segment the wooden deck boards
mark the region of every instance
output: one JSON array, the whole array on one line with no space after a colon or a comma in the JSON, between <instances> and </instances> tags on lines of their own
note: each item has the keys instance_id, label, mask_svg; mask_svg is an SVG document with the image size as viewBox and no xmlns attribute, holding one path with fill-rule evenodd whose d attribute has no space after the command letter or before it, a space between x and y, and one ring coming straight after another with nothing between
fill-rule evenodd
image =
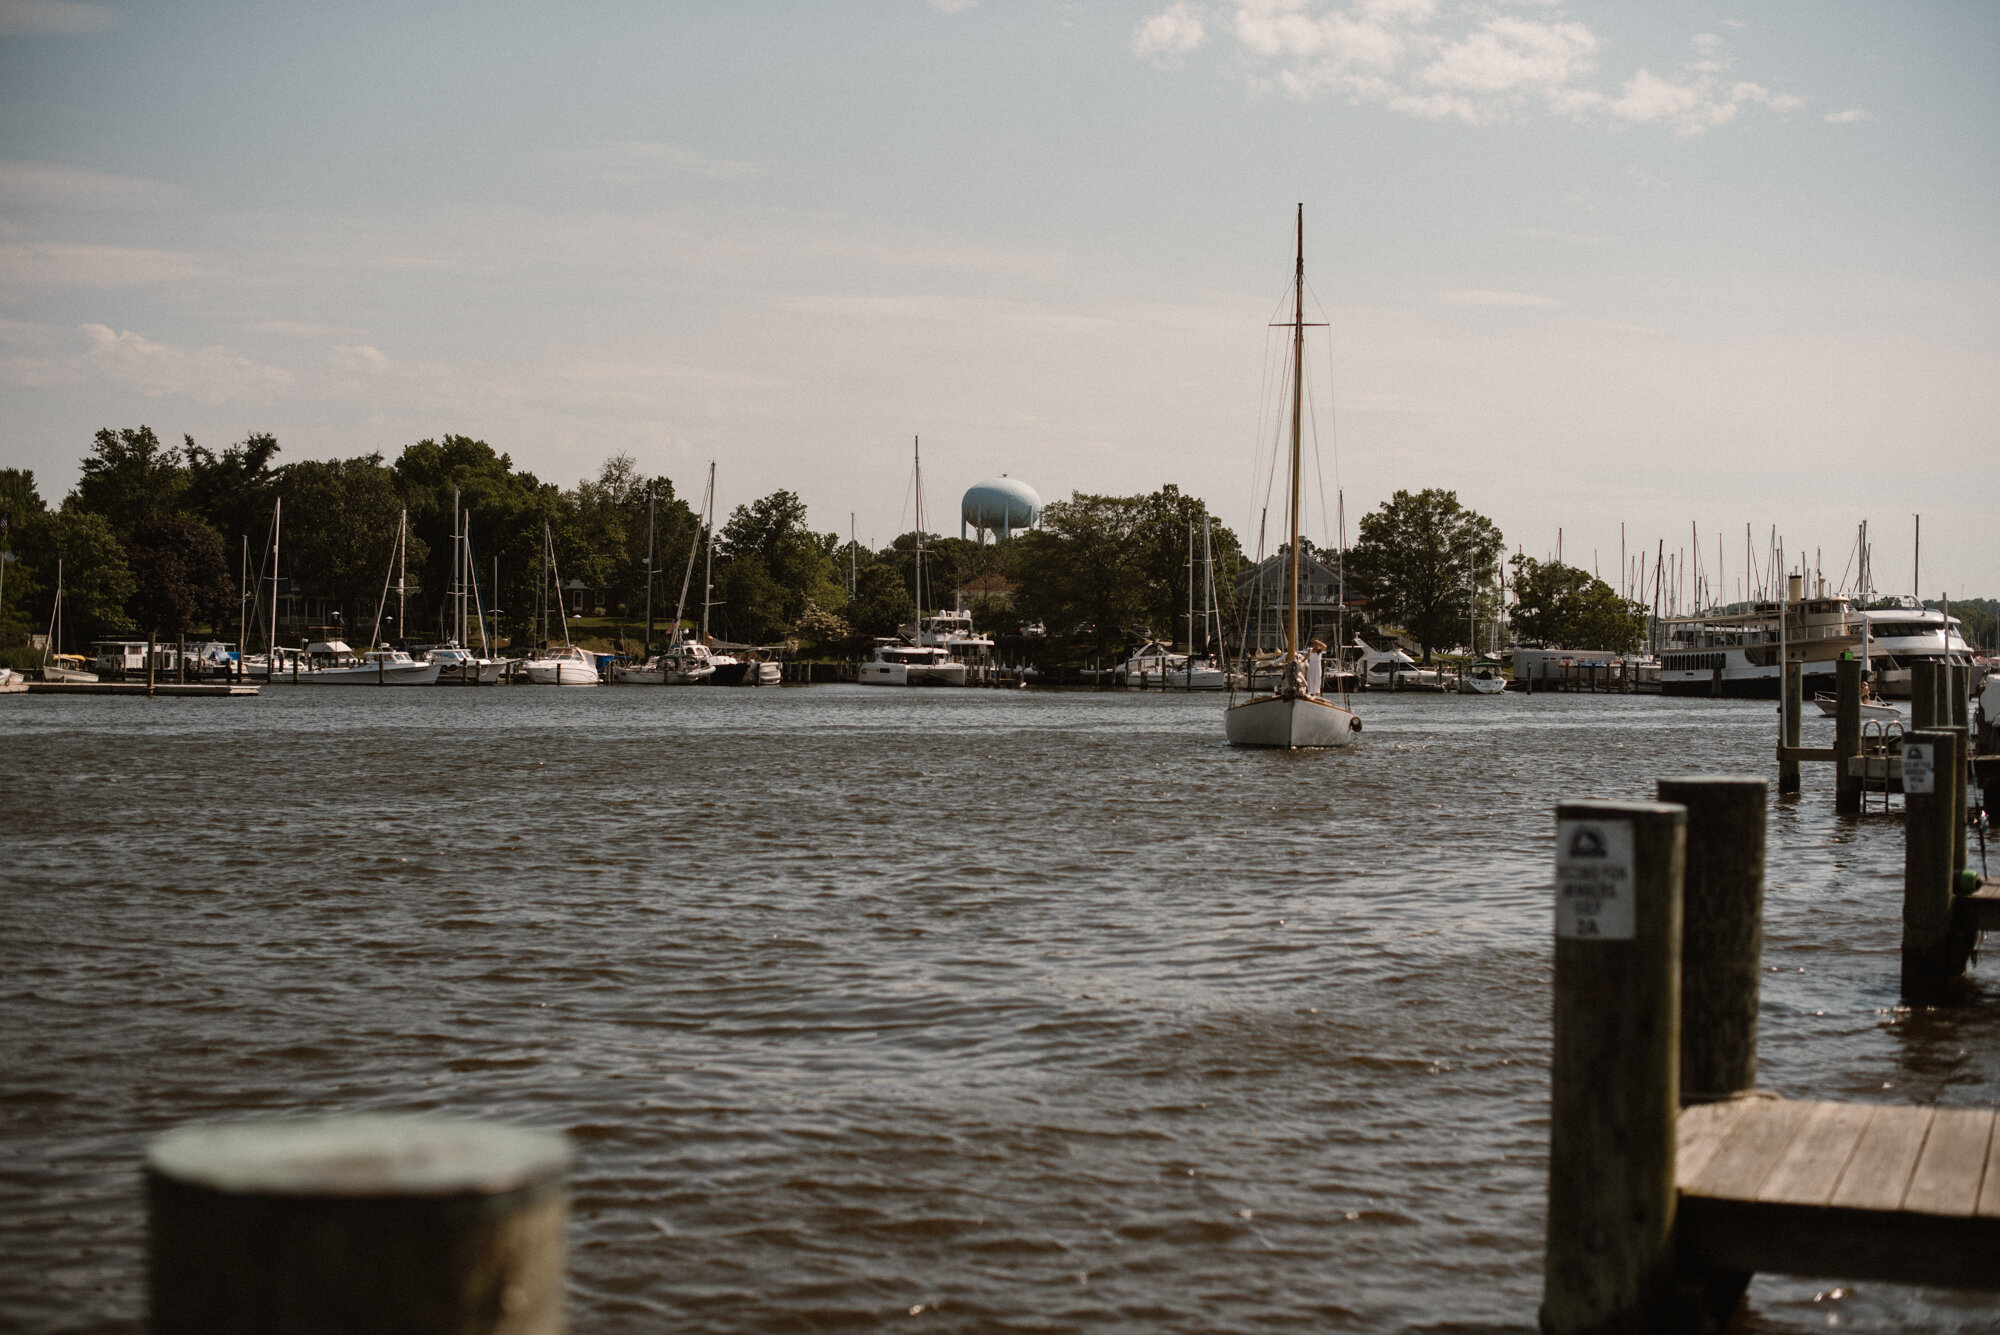
<instances>
[{"instance_id":1,"label":"wooden deck boards","mask_svg":"<svg viewBox=\"0 0 2000 1335\"><path fill-rule=\"evenodd\" d=\"M1679 1117L1678 1176L1682 1241L1694 1256L1723 1270L1796 1274L2000 1290L2000 1144L1995 1111L1749 1098L1685 1108Z\"/></svg>"}]
</instances>

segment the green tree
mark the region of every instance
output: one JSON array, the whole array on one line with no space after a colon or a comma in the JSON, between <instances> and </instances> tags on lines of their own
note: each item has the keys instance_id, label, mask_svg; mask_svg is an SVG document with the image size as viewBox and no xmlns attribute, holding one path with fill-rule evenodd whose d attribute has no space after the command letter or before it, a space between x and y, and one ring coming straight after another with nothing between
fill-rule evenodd
<instances>
[{"instance_id":1,"label":"green tree","mask_svg":"<svg viewBox=\"0 0 2000 1335\"><path fill-rule=\"evenodd\" d=\"M32 470L0 468L0 561L7 568L0 572L0 647L26 644L32 617L30 608L40 590L29 555L31 527L45 514L45 506L37 490Z\"/></svg>"},{"instance_id":2,"label":"green tree","mask_svg":"<svg viewBox=\"0 0 2000 1335\"><path fill-rule=\"evenodd\" d=\"M1525 556L1515 556L1510 562L1513 572L1510 582L1517 601L1510 617L1515 637L1523 644L1541 647L1630 651L1642 641L1646 627L1646 610L1642 604L1620 598L1608 584L1587 571L1554 562L1542 563Z\"/></svg>"},{"instance_id":3,"label":"green tree","mask_svg":"<svg viewBox=\"0 0 2000 1335\"><path fill-rule=\"evenodd\" d=\"M25 525L20 539L25 559L43 593L35 613L41 626L46 627L60 570L64 611L64 649L78 652L94 639L129 633L136 627L126 609L137 588L125 550L103 516L82 508L73 498L58 510L41 513ZM9 574L9 594L12 598L13 574Z\"/></svg>"},{"instance_id":4,"label":"green tree","mask_svg":"<svg viewBox=\"0 0 2000 1335\"><path fill-rule=\"evenodd\" d=\"M559 572L567 579L584 554L574 535L572 512L558 487L513 469L510 457L478 439L448 434L407 445L393 466L394 486L410 512L413 571L421 569L422 601L409 612L412 626L442 626L450 586L453 488L457 488L459 505L470 513L468 524L480 604L486 610L502 609L507 630L518 641L538 632L532 621L542 574L544 524L555 535ZM492 576L497 562L500 574L497 589ZM419 544L425 554L420 566L416 564Z\"/></svg>"},{"instance_id":5,"label":"green tree","mask_svg":"<svg viewBox=\"0 0 2000 1335\"><path fill-rule=\"evenodd\" d=\"M282 471L284 505L283 557L287 572L302 583L308 596L327 599L351 634L361 634L372 625L394 549L403 503L380 453L343 460L300 461ZM412 536L406 561L412 571L422 571L428 552L422 540Z\"/></svg>"},{"instance_id":6,"label":"green tree","mask_svg":"<svg viewBox=\"0 0 2000 1335\"><path fill-rule=\"evenodd\" d=\"M722 620L731 637L761 643L785 633L812 604L833 612L844 608L848 600L844 582L839 578L835 557L842 544L837 534L813 534L806 525L806 507L794 492L778 491L735 510L719 535L721 563L716 584L723 601Z\"/></svg>"},{"instance_id":7,"label":"green tree","mask_svg":"<svg viewBox=\"0 0 2000 1335\"><path fill-rule=\"evenodd\" d=\"M1428 488L1418 493L1401 490L1360 521L1357 542L1346 555L1346 571L1357 592L1369 598L1369 620L1397 626L1417 641L1427 662L1435 648L1460 643L1466 630L1468 588L1481 588L1491 581L1504 543L1499 529L1489 519L1461 505L1454 492Z\"/></svg>"},{"instance_id":8,"label":"green tree","mask_svg":"<svg viewBox=\"0 0 2000 1335\"><path fill-rule=\"evenodd\" d=\"M95 435L90 451L82 461L75 494L81 506L104 516L121 541L128 543L140 522L181 513L190 476L181 450L163 445L151 428L143 425L135 429L101 429Z\"/></svg>"},{"instance_id":9,"label":"green tree","mask_svg":"<svg viewBox=\"0 0 2000 1335\"><path fill-rule=\"evenodd\" d=\"M168 638L185 634L199 626L213 627L225 621L234 606L234 586L218 538L206 524L188 517L171 515L141 520L127 548L137 587L130 606L141 628Z\"/></svg>"},{"instance_id":10,"label":"green tree","mask_svg":"<svg viewBox=\"0 0 2000 1335\"><path fill-rule=\"evenodd\" d=\"M893 564L878 561L859 568L856 591L848 607L847 619L858 635L871 637L896 635L899 626L910 621L914 614L914 604L908 587Z\"/></svg>"},{"instance_id":11,"label":"green tree","mask_svg":"<svg viewBox=\"0 0 2000 1335\"><path fill-rule=\"evenodd\" d=\"M1196 616L1200 617L1205 593L1204 521L1208 523L1208 547L1216 562L1215 598L1226 617L1234 606L1234 573L1239 557L1239 542L1231 529L1211 518L1202 499L1181 493L1177 485L1169 484L1140 500L1142 516L1134 537L1147 628L1153 635L1175 641L1186 637L1190 573L1194 581L1193 596Z\"/></svg>"},{"instance_id":12,"label":"green tree","mask_svg":"<svg viewBox=\"0 0 2000 1335\"><path fill-rule=\"evenodd\" d=\"M591 558L589 578L605 589L607 605L629 617L641 616L646 599L649 514L650 502L653 545L654 607L656 622L670 622L687 553L700 525L688 504L675 498L675 487L669 478L643 476L630 456L621 454L606 461L596 480L584 480L565 498L571 509L578 539Z\"/></svg>"},{"instance_id":13,"label":"green tree","mask_svg":"<svg viewBox=\"0 0 2000 1335\"><path fill-rule=\"evenodd\" d=\"M1009 567L1019 587L1014 601L1024 619L1044 622L1051 634L1088 640L1101 651L1120 646L1149 625L1148 588L1138 535L1148 516L1144 498L1077 494L1044 507L1042 528L1014 537Z\"/></svg>"},{"instance_id":14,"label":"green tree","mask_svg":"<svg viewBox=\"0 0 2000 1335\"><path fill-rule=\"evenodd\" d=\"M279 476L271 465L281 446L273 434L253 434L217 454L188 439L184 451L187 480L184 499L188 511L209 525L223 544L225 559L242 551L245 537L254 556L268 529Z\"/></svg>"}]
</instances>

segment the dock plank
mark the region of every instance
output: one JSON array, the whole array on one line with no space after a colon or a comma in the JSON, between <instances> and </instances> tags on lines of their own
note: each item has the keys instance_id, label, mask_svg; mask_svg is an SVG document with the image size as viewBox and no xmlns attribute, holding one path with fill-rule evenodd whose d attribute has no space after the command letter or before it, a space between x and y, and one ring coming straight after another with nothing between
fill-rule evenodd
<instances>
[{"instance_id":1,"label":"dock plank","mask_svg":"<svg viewBox=\"0 0 2000 1335\"><path fill-rule=\"evenodd\" d=\"M1755 1193L1759 1201L1821 1206L1828 1204L1875 1111L1874 1105L1829 1102L1814 1104L1785 1153Z\"/></svg>"},{"instance_id":2,"label":"dock plank","mask_svg":"<svg viewBox=\"0 0 2000 1335\"><path fill-rule=\"evenodd\" d=\"M1743 1109L1719 1147L1699 1172L1683 1177L1677 1172L1682 1193L1706 1196L1751 1198L1782 1157L1789 1144L1814 1107L1812 1103L1787 1100L1743 1100Z\"/></svg>"},{"instance_id":3,"label":"dock plank","mask_svg":"<svg viewBox=\"0 0 2000 1335\"><path fill-rule=\"evenodd\" d=\"M2000 1124L1996 1124L1995 1136L1990 1141L1985 1163L1982 1189L1976 1213L1979 1217L2000 1220Z\"/></svg>"},{"instance_id":4,"label":"dock plank","mask_svg":"<svg viewBox=\"0 0 2000 1335\"><path fill-rule=\"evenodd\" d=\"M1977 1206L1996 1114L1990 1109L1938 1109L1901 1205L1904 1210L1946 1215L1973 1215Z\"/></svg>"},{"instance_id":5,"label":"dock plank","mask_svg":"<svg viewBox=\"0 0 2000 1335\"><path fill-rule=\"evenodd\" d=\"M1870 1121L1829 1203L1846 1209L1896 1211L1900 1209L1935 1112L1933 1107L1883 1106Z\"/></svg>"},{"instance_id":6,"label":"dock plank","mask_svg":"<svg viewBox=\"0 0 2000 1335\"><path fill-rule=\"evenodd\" d=\"M1731 1099L1686 1107L1679 1115L1677 1122L1676 1178L1678 1182L1685 1182L1697 1176L1710 1161L1753 1099Z\"/></svg>"}]
</instances>

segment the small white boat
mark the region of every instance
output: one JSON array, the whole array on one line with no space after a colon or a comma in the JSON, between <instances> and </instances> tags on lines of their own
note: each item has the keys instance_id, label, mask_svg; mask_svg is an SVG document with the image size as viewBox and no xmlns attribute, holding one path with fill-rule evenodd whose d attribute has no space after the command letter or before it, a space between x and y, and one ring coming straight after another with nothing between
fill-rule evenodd
<instances>
[{"instance_id":1,"label":"small white boat","mask_svg":"<svg viewBox=\"0 0 2000 1335\"><path fill-rule=\"evenodd\" d=\"M952 660L947 650L936 646L920 646L878 641L874 658L859 665L857 681L861 684L904 686L964 686L967 678L967 665Z\"/></svg>"},{"instance_id":2,"label":"small white boat","mask_svg":"<svg viewBox=\"0 0 2000 1335\"><path fill-rule=\"evenodd\" d=\"M56 654L51 656L41 669L42 680L50 682L81 683L94 683L100 680L97 674L86 667L89 660L80 655Z\"/></svg>"},{"instance_id":3,"label":"small white boat","mask_svg":"<svg viewBox=\"0 0 2000 1335\"><path fill-rule=\"evenodd\" d=\"M426 661L440 667L438 681L458 684L497 684L506 668L512 660L482 658L455 644L432 647L426 654Z\"/></svg>"},{"instance_id":4,"label":"small white boat","mask_svg":"<svg viewBox=\"0 0 2000 1335\"><path fill-rule=\"evenodd\" d=\"M295 681L301 685L416 686L436 684L440 669L436 664L416 661L407 653L397 650L371 650L357 658L342 640L308 645L303 663L295 675L278 674L280 684Z\"/></svg>"},{"instance_id":5,"label":"small white boat","mask_svg":"<svg viewBox=\"0 0 2000 1335\"><path fill-rule=\"evenodd\" d=\"M1352 643L1362 651L1362 664L1365 683L1369 689L1442 692L1447 688L1441 670L1421 668L1402 650L1375 650L1357 635Z\"/></svg>"},{"instance_id":6,"label":"small white boat","mask_svg":"<svg viewBox=\"0 0 2000 1335\"><path fill-rule=\"evenodd\" d=\"M753 659L746 663L744 672L735 684L749 686L768 686L782 684L782 667L778 662L771 660Z\"/></svg>"},{"instance_id":7,"label":"small white boat","mask_svg":"<svg viewBox=\"0 0 2000 1335\"><path fill-rule=\"evenodd\" d=\"M1507 688L1507 681L1498 668L1489 664L1478 664L1458 677L1458 693L1470 695L1495 695L1504 693Z\"/></svg>"},{"instance_id":8,"label":"small white boat","mask_svg":"<svg viewBox=\"0 0 2000 1335\"><path fill-rule=\"evenodd\" d=\"M582 649L574 646L566 646L549 652L543 656L526 660L523 666L531 682L544 685L573 686L594 686L602 683L594 657Z\"/></svg>"},{"instance_id":9,"label":"small white boat","mask_svg":"<svg viewBox=\"0 0 2000 1335\"><path fill-rule=\"evenodd\" d=\"M1882 721L1893 721L1903 719L1903 714L1895 706L1875 699L1864 697L1859 706L1861 718ZM1837 695L1818 693L1814 698L1822 714L1828 717L1838 717L1839 701Z\"/></svg>"}]
</instances>

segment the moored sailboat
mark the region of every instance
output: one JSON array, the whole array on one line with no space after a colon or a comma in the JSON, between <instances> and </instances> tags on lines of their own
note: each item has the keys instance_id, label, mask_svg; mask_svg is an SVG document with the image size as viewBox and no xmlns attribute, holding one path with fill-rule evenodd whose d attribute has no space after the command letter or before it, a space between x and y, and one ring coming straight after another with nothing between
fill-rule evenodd
<instances>
[{"instance_id":1,"label":"moored sailboat","mask_svg":"<svg viewBox=\"0 0 2000 1335\"><path fill-rule=\"evenodd\" d=\"M1225 712L1225 731L1230 744L1288 749L1347 747L1362 729L1360 719L1344 706L1322 697L1323 667L1319 651L1305 651L1300 638L1299 615L1301 539L1301 449L1304 335L1303 306L1303 205L1299 206L1297 225L1297 257L1295 262L1290 462L1288 471L1289 521L1288 584L1285 651L1280 679L1271 693L1229 705Z\"/></svg>"}]
</instances>

